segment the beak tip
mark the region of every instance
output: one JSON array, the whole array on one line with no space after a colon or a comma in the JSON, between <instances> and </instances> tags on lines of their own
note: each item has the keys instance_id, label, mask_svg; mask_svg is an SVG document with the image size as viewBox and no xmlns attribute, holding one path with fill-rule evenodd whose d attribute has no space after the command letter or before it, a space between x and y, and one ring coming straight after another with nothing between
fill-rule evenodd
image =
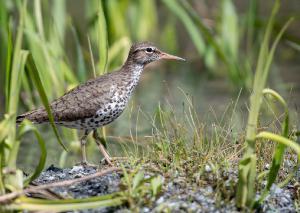
<instances>
[{"instance_id":1,"label":"beak tip","mask_svg":"<svg viewBox=\"0 0 300 213\"><path fill-rule=\"evenodd\" d=\"M180 61L184 61L185 63L186 59L176 56L165 53L162 53L161 56L162 59L176 60Z\"/></svg>"},{"instance_id":2,"label":"beak tip","mask_svg":"<svg viewBox=\"0 0 300 213\"><path fill-rule=\"evenodd\" d=\"M182 62L186 62L187 60L184 58L178 57L177 56L175 60L182 61Z\"/></svg>"}]
</instances>

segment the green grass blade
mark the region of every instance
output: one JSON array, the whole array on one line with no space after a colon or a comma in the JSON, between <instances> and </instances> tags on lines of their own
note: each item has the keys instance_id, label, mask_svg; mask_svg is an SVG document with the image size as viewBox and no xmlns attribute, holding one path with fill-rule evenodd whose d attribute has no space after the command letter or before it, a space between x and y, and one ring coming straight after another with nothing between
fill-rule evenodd
<instances>
[{"instance_id":1,"label":"green grass blade","mask_svg":"<svg viewBox=\"0 0 300 213\"><path fill-rule=\"evenodd\" d=\"M8 108L10 89L10 81L11 81L10 77L11 71L10 73L12 60L13 49L12 40L12 36L10 28L7 25L7 42L6 59L6 70L5 81L5 85L6 107L5 107L7 112Z\"/></svg>"},{"instance_id":2,"label":"green grass blade","mask_svg":"<svg viewBox=\"0 0 300 213\"><path fill-rule=\"evenodd\" d=\"M236 11L234 6L231 0L222 0L222 9L221 14L222 12L221 19L221 32L222 36L221 39L222 39L221 43L226 51L232 59L233 60L237 60L238 52L239 39L238 24L238 19Z\"/></svg>"},{"instance_id":3,"label":"green grass blade","mask_svg":"<svg viewBox=\"0 0 300 213\"><path fill-rule=\"evenodd\" d=\"M103 4L103 9L105 9L105 14L107 14L107 23L109 23L107 26L109 34L109 42L112 43L116 40L119 39L124 36L129 37L129 33L128 24L126 23L126 19L124 15L127 12L128 8L128 1L122 0L124 1L112 0L109 1L101 0Z\"/></svg>"},{"instance_id":4,"label":"green grass blade","mask_svg":"<svg viewBox=\"0 0 300 213\"><path fill-rule=\"evenodd\" d=\"M271 16L270 16L266 30L260 50L255 75L253 86L253 93L251 96L250 101L251 107L250 105L251 110L250 110L248 123L247 134L246 138L250 141L253 141L255 137L257 120L262 98L262 91L265 86L265 81L266 79L262 77L267 70L268 73L268 70L264 69L267 67L266 62L268 59L269 48L268 46L270 42L270 38L274 21L275 15L277 12L279 8L279 1L277 0L274 5L272 11Z\"/></svg>"},{"instance_id":5,"label":"green grass blade","mask_svg":"<svg viewBox=\"0 0 300 213\"><path fill-rule=\"evenodd\" d=\"M123 37L113 43L110 47L109 49L108 60L108 64L109 64L111 68L116 68L114 64L112 63L115 59L119 57L123 59L127 59L124 57L127 57L127 50L130 48L130 43L131 45L130 39L127 37ZM123 54L125 53L126 55ZM125 49L126 51L124 51Z\"/></svg>"},{"instance_id":6,"label":"green grass blade","mask_svg":"<svg viewBox=\"0 0 300 213\"><path fill-rule=\"evenodd\" d=\"M23 42L24 22L24 17L26 14L26 9L27 1L24 1L22 6L20 6L20 18L19 22L20 22L18 27L16 39L14 43L15 45L13 51L13 56L11 64L11 70L10 67L7 67L7 73L6 73L9 77L9 83L5 86L10 87L6 89L10 92L7 94L6 98L7 103L8 101L8 106L7 111L14 114L16 113L18 104L19 96L18 96L20 88L21 80L23 72L23 64L26 60L27 54L27 52L21 50L22 42Z\"/></svg>"},{"instance_id":7,"label":"green grass blade","mask_svg":"<svg viewBox=\"0 0 300 213\"><path fill-rule=\"evenodd\" d=\"M268 175L268 178L266 186L259 199L255 205L259 204L265 199L277 177L282 161L283 161L284 153L286 146L283 144L277 144L272 160L272 164ZM286 138L288 138L289 124L289 112L288 107L284 99L275 91L271 89L264 89L262 94L266 95L268 94L275 98L284 108L285 114L285 118L282 125L282 136Z\"/></svg>"},{"instance_id":8,"label":"green grass blade","mask_svg":"<svg viewBox=\"0 0 300 213\"><path fill-rule=\"evenodd\" d=\"M49 204L53 205L58 204L79 203L91 202L98 201L103 201L112 199L124 196L122 192L116 192L114 193L104 195L88 197L84 198L76 198L62 199L48 200L36 198L22 197L20 197L21 200L32 204Z\"/></svg>"},{"instance_id":9,"label":"green grass blade","mask_svg":"<svg viewBox=\"0 0 300 213\"><path fill-rule=\"evenodd\" d=\"M40 151L40 156L38 164L35 169L35 170L32 175L29 176L24 182L24 186L28 185L28 184L40 175L40 174L43 170L46 162L47 152L45 142L36 128L30 121L26 120L24 120L21 124L19 128L18 138L20 140L22 136L26 133L31 131L35 134L37 141L39 145Z\"/></svg>"},{"instance_id":10,"label":"green grass blade","mask_svg":"<svg viewBox=\"0 0 300 213\"><path fill-rule=\"evenodd\" d=\"M77 60L77 75L80 82L85 82L86 80L86 67L84 61L82 50L79 40L77 32L73 25L72 27L71 25L71 31L75 41L76 46Z\"/></svg>"},{"instance_id":11,"label":"green grass blade","mask_svg":"<svg viewBox=\"0 0 300 213\"><path fill-rule=\"evenodd\" d=\"M50 108L48 99L42 83L40 78L39 73L36 67L33 59L31 54L30 53L26 66L30 77L33 81L37 90L38 90L40 96L43 104L47 112L49 119L50 123L58 141L61 146L67 151L67 149L65 145L63 143L60 137L57 129L54 123L54 119Z\"/></svg>"},{"instance_id":12,"label":"green grass blade","mask_svg":"<svg viewBox=\"0 0 300 213\"><path fill-rule=\"evenodd\" d=\"M169 0L163 0L163 3L179 18L184 25L192 40L200 56L204 55L206 49L204 41L198 29L198 28L190 17L187 13L181 6L177 1Z\"/></svg>"},{"instance_id":13,"label":"green grass blade","mask_svg":"<svg viewBox=\"0 0 300 213\"><path fill-rule=\"evenodd\" d=\"M195 10L188 2L189 1L182 0L184 1L181 1L183 6L188 13L191 17L196 24L197 22L197 26L204 37L211 46L213 46L216 52L223 62L227 64L228 65L230 64L230 60L228 60L226 55L224 51L218 43L211 31L207 28L201 19L198 15Z\"/></svg>"},{"instance_id":14,"label":"green grass blade","mask_svg":"<svg viewBox=\"0 0 300 213\"><path fill-rule=\"evenodd\" d=\"M228 68L229 76L232 80L232 81L237 83L239 82L244 82L243 78L239 72L238 65L241 64L237 62L238 60L239 33L238 28L237 14L235 10L235 8L231 0L222 0L221 9L221 21L220 25L221 37L219 42L228 58L227 60L230 62ZM241 87L242 85L243 87L244 83L242 83Z\"/></svg>"},{"instance_id":15,"label":"green grass blade","mask_svg":"<svg viewBox=\"0 0 300 213\"><path fill-rule=\"evenodd\" d=\"M212 33L210 29L205 25L193 7L186 1L182 0L182 5L195 23L196 23L201 33L206 40L209 45L206 49L205 56L205 62L208 67L213 69L215 64L216 63L211 63L212 58L214 61L215 53L227 67L229 74L230 78L235 85L241 85L242 87L246 84L248 87L247 75L249 78L249 70L245 69L244 68L244 72L238 71L243 68L238 68L241 66L236 57L232 57L230 53L228 53L228 47L220 42L218 40ZM236 38L236 44L232 45L232 50L237 48L238 42ZM224 22L223 25L227 25Z\"/></svg>"},{"instance_id":16,"label":"green grass blade","mask_svg":"<svg viewBox=\"0 0 300 213\"><path fill-rule=\"evenodd\" d=\"M28 51L22 50L20 50L18 55L14 55L18 58L14 58L19 64L15 67L13 69L11 75L11 84L10 95L9 110L8 112L14 116L13 122L10 122L9 129L7 144L11 148L8 156L7 163L8 167L11 168L16 168L16 162L19 145L19 141L17 140L16 139L16 129L15 118L17 110L17 108L19 104L19 94L21 85L21 81L24 73L25 67L26 62L28 54Z\"/></svg>"},{"instance_id":17,"label":"green grass blade","mask_svg":"<svg viewBox=\"0 0 300 213\"><path fill-rule=\"evenodd\" d=\"M263 76L267 76L269 66L267 66L267 60L270 64L273 57L269 53L269 48L270 38L274 22L275 16L278 11L279 7L279 0L276 0L273 6L270 18L269 19L260 50L255 75L253 86L253 91L250 97L250 109L248 117L247 127L246 134L246 150L242 159L241 162L249 162L249 165L243 165L243 168L239 169L239 179L237 189L236 200L237 206L243 208L247 206L252 208L255 201L255 189L256 167L256 161L247 161L248 158L252 158L255 153L255 140L257 128L257 123L263 95L262 92L266 82L266 78L261 77ZM245 168L247 168L247 172L245 173Z\"/></svg>"},{"instance_id":18,"label":"green grass blade","mask_svg":"<svg viewBox=\"0 0 300 213\"><path fill-rule=\"evenodd\" d=\"M281 143L277 145L274 156L273 156L271 168L268 176L268 180L267 185L259 201L257 202L262 202L265 197L268 193L272 185L275 181L282 162L285 148L285 145ZM265 83L267 76L268 72L273 59L274 53L279 42L283 34L293 19L291 17L286 23L280 31L277 36L274 42L268 55L263 74L261 77ZM265 89L261 92L270 94L274 97L283 105L285 112L285 118L282 127L282 136L288 138L289 122L288 108L286 103L282 97L277 93L273 90L269 89Z\"/></svg>"},{"instance_id":19,"label":"green grass blade","mask_svg":"<svg viewBox=\"0 0 300 213\"><path fill-rule=\"evenodd\" d=\"M9 119L9 123L6 128L10 130L6 134L6 142L1 144L1 171L1 185L3 185L2 178L2 168L4 165L8 168L17 171L13 174L5 174L5 186L11 186L12 189L21 188L20 180L21 176L19 170L16 169L16 159L19 146L19 141L16 140L16 129L15 118L17 111L19 100L19 95L22 76L24 72L24 67L28 53L29 52L21 50L23 40L24 22L24 17L26 13L26 7L27 1L23 1L22 4L18 4L19 18L19 24L17 30L16 38L14 42L14 49L11 44L8 44L9 51L14 52L8 56L6 71L7 76L6 83L6 102L9 102L6 106L6 113L12 116L12 119ZM10 34L8 40L12 43L12 38ZM12 56L12 60L8 58Z\"/></svg>"},{"instance_id":20,"label":"green grass blade","mask_svg":"<svg viewBox=\"0 0 300 213\"><path fill-rule=\"evenodd\" d=\"M58 38L58 31L51 25L52 27L47 28L47 22L43 20L42 2L39 0L34 0L34 16L29 13L26 19L26 32L27 40L31 49L31 53L35 59L35 63L39 69L38 70L45 89L53 92L48 94L52 99L52 94L55 94L57 96L62 95L64 91L64 86L63 73L59 71L58 63L58 59L63 57L60 53L62 52L60 43ZM50 35L46 36L49 32ZM46 16L44 20L47 20ZM52 89L54 86L55 90ZM63 21L61 24L63 25Z\"/></svg>"},{"instance_id":21,"label":"green grass blade","mask_svg":"<svg viewBox=\"0 0 300 213\"><path fill-rule=\"evenodd\" d=\"M67 1L63 0L54 0L52 4L52 15L54 20L56 32L57 32L56 38L62 39L63 41L65 33L66 29L66 26L65 22L67 21L66 12L66 7Z\"/></svg>"},{"instance_id":22,"label":"green grass blade","mask_svg":"<svg viewBox=\"0 0 300 213\"><path fill-rule=\"evenodd\" d=\"M144 173L141 171L140 171L136 174L135 175L132 181L132 190L136 190L142 183L142 182L144 179Z\"/></svg>"},{"instance_id":23,"label":"green grass blade","mask_svg":"<svg viewBox=\"0 0 300 213\"><path fill-rule=\"evenodd\" d=\"M35 17L34 15L36 22L38 31L41 37L44 38L45 36L44 32L43 21L41 5L41 0L34 0L34 9Z\"/></svg>"},{"instance_id":24,"label":"green grass blade","mask_svg":"<svg viewBox=\"0 0 300 213\"><path fill-rule=\"evenodd\" d=\"M4 153L6 158L0 163L4 163L5 167L16 171L12 174L5 174L5 186L11 186L11 189L19 189L23 187L22 182L22 171L18 170L16 165L19 148L20 142L16 137L16 125L15 121L17 109L19 104L19 96L21 84L22 77L24 73L26 60L28 55L28 51L21 50L21 47L23 30L19 28L17 35L17 42L14 50L13 63L11 71L9 101L8 108L7 112L13 116L9 123L7 127L9 130L7 134L7 139L3 145L8 147L2 147L1 150L5 148ZM22 14L24 14L26 3L25 1L22 8ZM23 17L23 15L20 16Z\"/></svg>"},{"instance_id":25,"label":"green grass blade","mask_svg":"<svg viewBox=\"0 0 300 213\"><path fill-rule=\"evenodd\" d=\"M256 139L264 139L271 140L284 145L288 147L289 147L295 151L298 157L298 160L300 160L300 145L298 143L291 140L287 138L280 135L279 135L272 133L264 131L262 132L261 132L256 135Z\"/></svg>"},{"instance_id":26,"label":"green grass blade","mask_svg":"<svg viewBox=\"0 0 300 213\"><path fill-rule=\"evenodd\" d=\"M85 209L101 208L102 207L117 206L123 204L126 200L123 196L119 196L115 194L111 195L106 195L80 199L53 200L36 199L23 197L17 199L14 203L7 207L7 209L22 210L40 211L44 210L48 211L50 209L55 212L62 211L78 210Z\"/></svg>"},{"instance_id":27,"label":"green grass blade","mask_svg":"<svg viewBox=\"0 0 300 213\"><path fill-rule=\"evenodd\" d=\"M99 58L99 73L100 75L106 72L108 57L108 44L107 31L106 18L104 14L103 5L103 1L99 1L99 7L97 15L98 21L98 26L97 24L98 30L98 40Z\"/></svg>"},{"instance_id":28,"label":"green grass blade","mask_svg":"<svg viewBox=\"0 0 300 213\"><path fill-rule=\"evenodd\" d=\"M258 5L257 0L253 0L249 1L247 16L247 23L246 28L247 26L246 35L246 39L247 39L246 43L247 55L251 58L249 59L248 57L248 59L251 65L252 63L254 50L253 45L255 43L254 40L255 22L257 15L258 9Z\"/></svg>"},{"instance_id":29,"label":"green grass blade","mask_svg":"<svg viewBox=\"0 0 300 213\"><path fill-rule=\"evenodd\" d=\"M5 145L6 145L4 140L8 135L10 130L10 126L12 117L7 114L3 117L5 118L0 122L0 194L4 194L5 193L4 180L3 170L3 166L5 166Z\"/></svg>"},{"instance_id":30,"label":"green grass blade","mask_svg":"<svg viewBox=\"0 0 300 213\"><path fill-rule=\"evenodd\" d=\"M28 109L31 109L35 108L35 105L33 101L34 99L31 88L29 81L28 76L25 74L22 79L22 93L23 91L26 95L26 98L22 100Z\"/></svg>"},{"instance_id":31,"label":"green grass blade","mask_svg":"<svg viewBox=\"0 0 300 213\"><path fill-rule=\"evenodd\" d=\"M60 68L62 72L63 73L66 80L73 86L75 86L79 84L79 81L78 80L68 65L63 61L61 61Z\"/></svg>"},{"instance_id":32,"label":"green grass blade","mask_svg":"<svg viewBox=\"0 0 300 213\"><path fill-rule=\"evenodd\" d=\"M131 30L133 33L135 39L139 41L143 41L151 39L157 32L155 31L158 29L157 24L157 17L158 17L156 5L156 1L148 0L140 0L138 1L137 2L137 6L135 12L135 13L132 17L132 25L133 29ZM134 5L129 5L132 6Z\"/></svg>"},{"instance_id":33,"label":"green grass blade","mask_svg":"<svg viewBox=\"0 0 300 213\"><path fill-rule=\"evenodd\" d=\"M286 113L288 111L288 107L287 104L284 99L280 94L273 90L269 88L267 88L263 90L263 94L266 95L270 95L276 99L283 107Z\"/></svg>"},{"instance_id":34,"label":"green grass blade","mask_svg":"<svg viewBox=\"0 0 300 213\"><path fill-rule=\"evenodd\" d=\"M258 96L262 97L261 93L263 89L265 86L265 78L262 78L262 76L267 76L263 74L267 71L266 75L268 72L266 64L267 58L268 60L269 48L270 38L274 23L275 15L277 14L280 5L279 0L276 0L273 7L267 26L259 53L258 60L256 68L256 72L255 76L253 89L255 94L256 94L256 98ZM255 121L251 123L251 126L254 122L256 125L256 121ZM256 113L258 114L257 110ZM257 116L252 116L255 117Z\"/></svg>"},{"instance_id":35,"label":"green grass blade","mask_svg":"<svg viewBox=\"0 0 300 213\"><path fill-rule=\"evenodd\" d=\"M269 52L263 72L262 76L260 76L263 82L266 82L267 76L270 69L270 67L272 63L274 54L278 44L282 36L288 27L294 19L292 18L290 18L285 24L280 31L276 37L276 38L272 45L270 52Z\"/></svg>"},{"instance_id":36,"label":"green grass blade","mask_svg":"<svg viewBox=\"0 0 300 213\"><path fill-rule=\"evenodd\" d=\"M5 162L5 155L4 148L5 150L5 145L4 143L0 143L0 195L1 195L5 194L5 189L4 178L3 169ZM0 209L1 211L1 206Z\"/></svg>"},{"instance_id":37,"label":"green grass blade","mask_svg":"<svg viewBox=\"0 0 300 213\"><path fill-rule=\"evenodd\" d=\"M11 121L11 117L13 116L6 114L4 118L0 123L0 145L3 141L4 143L4 140L7 136L10 130L9 126Z\"/></svg>"},{"instance_id":38,"label":"green grass blade","mask_svg":"<svg viewBox=\"0 0 300 213\"><path fill-rule=\"evenodd\" d=\"M287 42L289 46L290 46L294 49L300 52L300 43L298 43L291 41L289 41Z\"/></svg>"}]
</instances>

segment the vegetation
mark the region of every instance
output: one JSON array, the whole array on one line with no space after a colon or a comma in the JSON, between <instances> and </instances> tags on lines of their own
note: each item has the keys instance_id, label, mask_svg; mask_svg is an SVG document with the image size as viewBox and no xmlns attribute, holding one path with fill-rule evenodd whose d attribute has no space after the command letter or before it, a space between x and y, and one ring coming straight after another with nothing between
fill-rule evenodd
<instances>
[{"instance_id":1,"label":"vegetation","mask_svg":"<svg viewBox=\"0 0 300 213\"><path fill-rule=\"evenodd\" d=\"M237 204L242 207L246 205L251 207L255 200L255 195L254 191L255 187L254 183L256 176L256 165L255 142L259 139L263 139L272 140L279 143L276 150L273 158L273 162L269 174L268 182L265 191L266 194L270 189L275 180L283 158L285 146L290 146L295 150L300 160L300 147L296 142L289 140L289 111L283 98L276 92L270 89L263 89L265 84L276 47L284 31L291 20L282 28L275 40L270 50L268 46L274 17L279 7L279 1L276 1L274 5L273 10L268 23L260 51L253 86L253 92L250 98L250 108L246 136L246 141L247 145L245 153L239 164L239 182L237 194ZM267 132L256 133L258 118L262 100L263 94L269 94L276 98L283 106L285 110L285 118L282 125L283 127L282 136Z\"/></svg>"},{"instance_id":2,"label":"vegetation","mask_svg":"<svg viewBox=\"0 0 300 213\"><path fill-rule=\"evenodd\" d=\"M286 38L297 51L299 45L297 40L284 35L293 18L281 25L275 21L281 1L275 0L272 12L267 22L262 21L257 13L258 1L250 0L246 15L238 14L232 0L222 0L218 9L220 14L213 26L209 26L189 1L176 1L170 0L156 1L144 0L134 1L98 0L84 1L85 13L81 25L69 13L67 1L57 0L49 1L10 1L0 0L1 75L0 97L4 96L5 108L0 109L4 114L0 122L0 203L5 204L0 207L6 210L48 210L65 211L75 209L83 209L126 204L133 210L138 210L142 205L151 206L163 190L164 184L180 177L187 183L200 188L206 185L212 185L217 191L216 200L236 200L236 206L244 209L257 208L265 199L274 183L283 186L292 180L300 162L300 145L296 142L300 132L290 127L292 122L288 105L283 97L277 92L266 87L275 51L282 37ZM220 119L212 109L213 124L198 112L193 97L180 89L183 106L176 107L168 101L158 104L153 116L135 106L136 96L126 114L132 122L129 137L120 138L130 144L122 147L122 152L129 158L122 166L123 182L122 191L118 193L81 199L50 200L26 197L24 192L46 167L48 142L43 135L45 131L26 120L18 127L15 123L16 115L21 111L28 110L41 105L46 107L54 134L59 147L55 147L55 152L61 150L59 166L67 165L67 161L78 149L78 136L76 131L63 128L59 129L55 126L48 101L60 96L71 88L88 79L116 69L125 60L131 43L143 40L156 41L161 48L184 53L186 57L196 61L202 60L209 77L225 79L235 97L239 90L236 100L227 106ZM40 153L38 162L30 175L25 176L18 163L20 148L25 135L38 143ZM247 127L241 131L236 128L235 118L240 97L251 95ZM265 102L265 97L274 99L284 108L284 113L273 118L274 124L266 127L271 131L260 131L262 121L270 117L260 114L268 109L278 110ZM230 169L239 170L237 189L231 181L229 187L225 185L221 173ZM282 176L279 175L286 155L296 157L294 170ZM146 133L151 136L142 138L137 136L138 128L146 122L150 128ZM181 39L187 35L195 50L185 49ZM110 140L109 134L114 131L115 126L102 128L102 134ZM265 171L261 165L271 159L270 171ZM262 181L267 181L265 188L261 188ZM205 171L207 166L212 170L210 174ZM261 145L272 141L278 144ZM186 69L193 68L185 63ZM278 122L282 130L277 129ZM62 141L74 141L69 144ZM184 36L179 34L184 29ZM270 45L274 34L274 42ZM160 210L165 210L162 205Z\"/></svg>"}]
</instances>

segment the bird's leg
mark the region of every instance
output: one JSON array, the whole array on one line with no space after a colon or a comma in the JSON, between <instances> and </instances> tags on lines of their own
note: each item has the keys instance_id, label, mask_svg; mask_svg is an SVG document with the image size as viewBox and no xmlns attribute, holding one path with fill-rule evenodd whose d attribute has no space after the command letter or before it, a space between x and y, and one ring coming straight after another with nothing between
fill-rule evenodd
<instances>
[{"instance_id":1,"label":"bird's leg","mask_svg":"<svg viewBox=\"0 0 300 213\"><path fill-rule=\"evenodd\" d=\"M113 166L112 161L111 163L111 158L105 148L103 144L103 142L101 138L98 134L97 130L94 130L93 132L93 136L98 147L99 147L100 151L103 155L107 163L111 166Z\"/></svg>"},{"instance_id":2,"label":"bird's leg","mask_svg":"<svg viewBox=\"0 0 300 213\"><path fill-rule=\"evenodd\" d=\"M91 165L87 162L86 151L86 140L89 133L89 131L87 130L85 130L84 134L80 140L81 150L81 160L80 164L83 166L93 166L95 165Z\"/></svg>"},{"instance_id":3,"label":"bird's leg","mask_svg":"<svg viewBox=\"0 0 300 213\"><path fill-rule=\"evenodd\" d=\"M104 147L106 150L107 148L107 142L105 138L104 137L100 137L99 135L99 139L101 143Z\"/></svg>"}]
</instances>

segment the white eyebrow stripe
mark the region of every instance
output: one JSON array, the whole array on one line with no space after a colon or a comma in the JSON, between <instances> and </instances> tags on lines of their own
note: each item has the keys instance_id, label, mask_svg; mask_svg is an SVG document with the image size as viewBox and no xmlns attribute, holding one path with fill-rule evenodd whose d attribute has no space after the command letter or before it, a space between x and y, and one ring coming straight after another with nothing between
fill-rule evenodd
<instances>
[{"instance_id":1,"label":"white eyebrow stripe","mask_svg":"<svg viewBox=\"0 0 300 213\"><path fill-rule=\"evenodd\" d=\"M148 46L146 47L142 47L136 50L146 50L147 48L151 48L152 50L156 50L156 48L152 46Z\"/></svg>"},{"instance_id":2,"label":"white eyebrow stripe","mask_svg":"<svg viewBox=\"0 0 300 213\"><path fill-rule=\"evenodd\" d=\"M152 46L145 46L143 47L137 48L134 52L136 53L138 51L146 51L147 48L152 48L153 52L154 52L158 49L156 47Z\"/></svg>"}]
</instances>

